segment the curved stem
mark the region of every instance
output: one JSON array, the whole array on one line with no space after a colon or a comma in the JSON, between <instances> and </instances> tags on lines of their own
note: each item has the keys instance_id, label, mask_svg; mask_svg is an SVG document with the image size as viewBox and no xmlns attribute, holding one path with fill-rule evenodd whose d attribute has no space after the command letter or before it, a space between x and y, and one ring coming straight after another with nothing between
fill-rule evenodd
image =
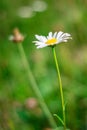
<instances>
[{"instance_id":1,"label":"curved stem","mask_svg":"<svg viewBox=\"0 0 87 130\"><path fill-rule=\"evenodd\" d=\"M54 128L57 127L57 126L53 117L52 116L52 115L47 106L45 103L45 102L38 87L33 75L28 62L24 51L23 47L21 43L19 43L18 46L19 51L21 56L24 67L28 76L30 82L33 90L34 90L35 93L42 108L49 121L50 125Z\"/></svg>"},{"instance_id":2,"label":"curved stem","mask_svg":"<svg viewBox=\"0 0 87 130\"><path fill-rule=\"evenodd\" d=\"M60 72L57 58L56 54L55 47L52 47L52 49L54 57L56 67L58 76L59 85L61 98L62 107L63 117L64 126L64 130L66 130L66 126L65 115L65 109L64 98L63 93L62 84Z\"/></svg>"}]
</instances>

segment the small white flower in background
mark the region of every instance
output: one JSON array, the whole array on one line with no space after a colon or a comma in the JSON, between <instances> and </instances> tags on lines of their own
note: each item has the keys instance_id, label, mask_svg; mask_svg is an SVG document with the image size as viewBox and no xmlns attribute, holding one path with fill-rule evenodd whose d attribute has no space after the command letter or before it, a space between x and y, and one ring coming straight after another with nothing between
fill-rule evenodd
<instances>
[{"instance_id":1,"label":"small white flower in background","mask_svg":"<svg viewBox=\"0 0 87 130\"><path fill-rule=\"evenodd\" d=\"M46 10L47 8L47 3L45 1L39 0L37 0L33 2L32 7L34 11L38 12L42 12Z\"/></svg>"},{"instance_id":2,"label":"small white flower in background","mask_svg":"<svg viewBox=\"0 0 87 130\"><path fill-rule=\"evenodd\" d=\"M66 42L69 40L67 39L72 39L71 35L69 33L65 33L61 31L57 32L54 33L54 34L51 32L50 31L47 37L43 36L35 35L35 36L37 40L38 41L33 41L33 44L34 42L37 47L38 48L42 48L48 46L53 46L62 42Z\"/></svg>"},{"instance_id":3,"label":"small white flower in background","mask_svg":"<svg viewBox=\"0 0 87 130\"><path fill-rule=\"evenodd\" d=\"M29 6L23 6L19 8L17 14L19 17L24 18L30 18L34 16L36 14L32 11L34 10Z\"/></svg>"}]
</instances>

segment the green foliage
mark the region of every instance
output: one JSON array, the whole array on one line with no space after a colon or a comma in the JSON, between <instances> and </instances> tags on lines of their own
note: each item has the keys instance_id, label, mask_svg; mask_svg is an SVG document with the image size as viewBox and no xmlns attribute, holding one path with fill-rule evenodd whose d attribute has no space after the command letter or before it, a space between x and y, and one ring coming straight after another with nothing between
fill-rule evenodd
<instances>
[{"instance_id":1,"label":"green foliage","mask_svg":"<svg viewBox=\"0 0 87 130\"><path fill-rule=\"evenodd\" d=\"M79 0L44 0L47 4L47 9L43 12L35 12L35 16L31 18L22 18L17 15L18 9L22 6L31 6L34 1L24 0L14 1L16 0L0 0L0 60L0 130L43 130L50 127L48 122L43 112L39 105L39 109L30 110L30 108L26 108L25 103L28 98L33 97L37 98L32 89L23 66L16 44L11 43L8 39L9 36L12 32L13 28L18 27L25 36L25 41L24 39L23 45L29 64L38 84L38 86L52 114L57 114L61 118L62 114L59 89L58 91L57 87L58 83L57 78L53 56L49 47L37 50L35 45L31 42L35 39L34 35L36 34L47 35L49 31L62 31L67 32L71 34L73 38L73 40L66 44L66 43L59 44L56 48L62 79L63 84L64 96L66 103L66 118L67 116L66 122L67 126L72 130L86 130L87 126L87 120L86 122L87 114L87 44L86 46L87 40L87 28L86 30L87 22L87 4L86 0L85 1ZM55 118L56 122L61 126L61 123Z\"/></svg>"}]
</instances>

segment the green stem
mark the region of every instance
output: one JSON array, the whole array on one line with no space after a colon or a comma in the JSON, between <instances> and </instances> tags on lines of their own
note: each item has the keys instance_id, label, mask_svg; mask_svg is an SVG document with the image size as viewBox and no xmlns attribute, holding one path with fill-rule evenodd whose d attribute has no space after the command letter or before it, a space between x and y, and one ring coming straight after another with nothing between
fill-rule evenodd
<instances>
[{"instance_id":1,"label":"green stem","mask_svg":"<svg viewBox=\"0 0 87 130\"><path fill-rule=\"evenodd\" d=\"M11 119L10 120L9 118L8 123L10 130L15 130L14 124L13 123Z\"/></svg>"},{"instance_id":2,"label":"green stem","mask_svg":"<svg viewBox=\"0 0 87 130\"><path fill-rule=\"evenodd\" d=\"M41 94L40 90L39 90L36 82L34 78L31 70L28 62L24 51L23 47L21 43L19 43L18 46L19 51L21 56L24 67L28 76L30 82L33 90L34 90L35 93L42 108L49 121L50 125L54 128L57 127L57 126L53 117L46 104L45 103L45 102Z\"/></svg>"},{"instance_id":3,"label":"green stem","mask_svg":"<svg viewBox=\"0 0 87 130\"><path fill-rule=\"evenodd\" d=\"M63 93L62 84L60 72L57 58L56 54L55 47L52 47L52 49L53 53L56 66L58 77L59 85L61 98L62 107L63 117L64 126L64 130L66 130L66 126L65 117L65 109L64 98Z\"/></svg>"}]
</instances>

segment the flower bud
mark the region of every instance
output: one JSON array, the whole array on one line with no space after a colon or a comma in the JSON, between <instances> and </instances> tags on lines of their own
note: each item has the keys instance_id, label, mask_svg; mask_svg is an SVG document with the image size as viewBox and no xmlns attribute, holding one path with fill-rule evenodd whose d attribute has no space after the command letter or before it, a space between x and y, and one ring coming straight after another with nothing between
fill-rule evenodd
<instances>
[{"instance_id":1,"label":"flower bud","mask_svg":"<svg viewBox=\"0 0 87 130\"><path fill-rule=\"evenodd\" d=\"M23 42L24 38L24 37L20 32L18 28L15 28L13 31L13 35L10 36L9 39L10 40L14 42L15 43L19 43Z\"/></svg>"},{"instance_id":2,"label":"flower bud","mask_svg":"<svg viewBox=\"0 0 87 130\"><path fill-rule=\"evenodd\" d=\"M32 98L27 99L25 103L26 108L29 109L36 109L37 105L38 107L38 103L37 99L36 99L32 97Z\"/></svg>"}]
</instances>

